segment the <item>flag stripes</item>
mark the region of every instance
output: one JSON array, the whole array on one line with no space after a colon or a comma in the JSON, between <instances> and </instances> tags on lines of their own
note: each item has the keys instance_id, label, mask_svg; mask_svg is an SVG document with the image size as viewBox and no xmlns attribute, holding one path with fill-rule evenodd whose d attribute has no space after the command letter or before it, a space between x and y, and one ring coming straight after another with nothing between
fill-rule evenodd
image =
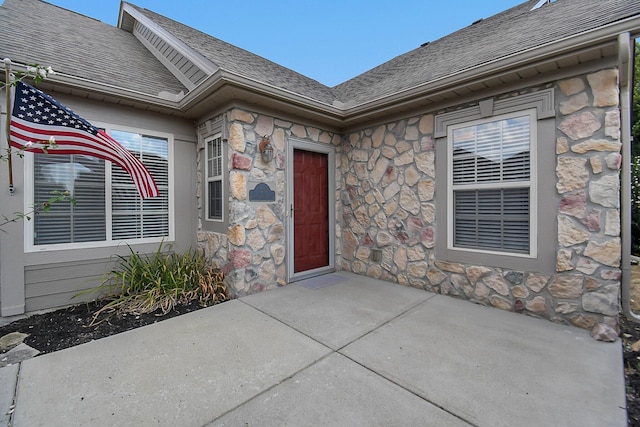
<instances>
[{"instance_id":1,"label":"flag stripes","mask_svg":"<svg viewBox=\"0 0 640 427\"><path fill-rule=\"evenodd\" d=\"M156 197L160 194L154 179L141 161L117 141L47 95L35 88L22 82L18 81L10 126L11 145L29 152L53 154L77 154L97 157L112 162L120 167L130 175L142 198ZM55 141L55 147L48 149L49 140L52 136Z\"/></svg>"}]
</instances>

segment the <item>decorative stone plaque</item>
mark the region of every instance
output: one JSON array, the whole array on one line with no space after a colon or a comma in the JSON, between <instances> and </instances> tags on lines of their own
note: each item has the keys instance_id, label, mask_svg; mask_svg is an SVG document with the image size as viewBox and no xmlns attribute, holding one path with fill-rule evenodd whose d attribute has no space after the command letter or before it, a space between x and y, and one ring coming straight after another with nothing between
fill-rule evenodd
<instances>
[{"instance_id":1,"label":"decorative stone plaque","mask_svg":"<svg viewBox=\"0 0 640 427\"><path fill-rule=\"evenodd\" d=\"M254 182L249 184L249 202L276 202L276 193L274 189L275 185L273 182Z\"/></svg>"}]
</instances>

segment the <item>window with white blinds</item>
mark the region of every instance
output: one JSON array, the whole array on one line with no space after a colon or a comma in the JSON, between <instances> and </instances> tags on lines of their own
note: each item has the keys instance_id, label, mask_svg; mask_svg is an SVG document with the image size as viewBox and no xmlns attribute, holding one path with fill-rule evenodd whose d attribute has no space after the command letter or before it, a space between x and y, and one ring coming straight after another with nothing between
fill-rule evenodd
<instances>
[{"instance_id":1,"label":"window with white blinds","mask_svg":"<svg viewBox=\"0 0 640 427\"><path fill-rule=\"evenodd\" d=\"M207 199L207 219L212 220L223 220L223 149L221 136L217 136L206 141L206 159Z\"/></svg>"},{"instance_id":2,"label":"window with white blinds","mask_svg":"<svg viewBox=\"0 0 640 427\"><path fill-rule=\"evenodd\" d=\"M39 154L34 156L34 205L39 206L48 201L56 191L63 192L68 191L71 197L76 200L75 206L69 201L52 203L48 213L35 215L33 219L33 233L35 245L97 241L105 240L107 235L107 220L105 206L105 161L97 158L81 155L47 155Z\"/></svg>"},{"instance_id":3,"label":"window with white blinds","mask_svg":"<svg viewBox=\"0 0 640 427\"><path fill-rule=\"evenodd\" d=\"M111 196L112 204L112 239L117 240L168 236L169 226L168 181L168 143L166 139L117 130L113 130L110 135L124 146L143 162L154 179L161 195L157 197L143 200L139 194L131 178L125 171L118 167L112 167L112 192Z\"/></svg>"},{"instance_id":4,"label":"window with white blinds","mask_svg":"<svg viewBox=\"0 0 640 427\"><path fill-rule=\"evenodd\" d=\"M453 247L513 253L529 254L531 250L532 174L532 151L535 111L528 111L449 127L450 158L450 216L453 220L449 240Z\"/></svg>"},{"instance_id":5,"label":"window with white blinds","mask_svg":"<svg viewBox=\"0 0 640 427\"><path fill-rule=\"evenodd\" d=\"M55 202L48 213L36 215L33 222L33 246L81 243L86 242L104 242L153 238L163 238L169 236L169 140L164 138L111 129L110 134L143 162L155 180L160 192L159 197L142 200L130 176L120 168L100 159L82 155L33 155L34 168L33 195L34 204L38 206L49 199L55 191L67 191L76 202Z\"/></svg>"}]
</instances>

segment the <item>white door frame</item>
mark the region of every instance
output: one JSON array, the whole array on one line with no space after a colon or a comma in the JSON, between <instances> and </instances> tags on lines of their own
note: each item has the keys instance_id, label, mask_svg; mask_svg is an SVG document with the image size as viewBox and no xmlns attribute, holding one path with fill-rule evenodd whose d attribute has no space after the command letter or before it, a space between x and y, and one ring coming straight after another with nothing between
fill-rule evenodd
<instances>
[{"instance_id":1,"label":"white door frame","mask_svg":"<svg viewBox=\"0 0 640 427\"><path fill-rule=\"evenodd\" d=\"M292 282L319 275L335 271L335 254L336 236L335 229L336 186L335 179L336 173L335 152L335 148L330 145L315 143L294 139L289 139L288 141L286 170L287 174L286 216L287 220L287 275L288 282ZM293 174L294 154L295 149L327 154L328 158L328 230L329 252L329 266L322 267L302 272L294 273L294 215L293 207L294 197L294 178Z\"/></svg>"}]
</instances>

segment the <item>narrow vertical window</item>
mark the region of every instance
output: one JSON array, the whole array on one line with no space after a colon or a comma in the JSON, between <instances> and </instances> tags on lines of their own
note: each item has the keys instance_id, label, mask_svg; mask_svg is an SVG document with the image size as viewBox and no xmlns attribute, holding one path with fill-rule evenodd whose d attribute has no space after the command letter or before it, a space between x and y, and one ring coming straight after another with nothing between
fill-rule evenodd
<instances>
[{"instance_id":1,"label":"narrow vertical window","mask_svg":"<svg viewBox=\"0 0 640 427\"><path fill-rule=\"evenodd\" d=\"M207 220L223 221L223 157L222 140L220 136L216 136L206 141L206 169L207 191Z\"/></svg>"}]
</instances>

